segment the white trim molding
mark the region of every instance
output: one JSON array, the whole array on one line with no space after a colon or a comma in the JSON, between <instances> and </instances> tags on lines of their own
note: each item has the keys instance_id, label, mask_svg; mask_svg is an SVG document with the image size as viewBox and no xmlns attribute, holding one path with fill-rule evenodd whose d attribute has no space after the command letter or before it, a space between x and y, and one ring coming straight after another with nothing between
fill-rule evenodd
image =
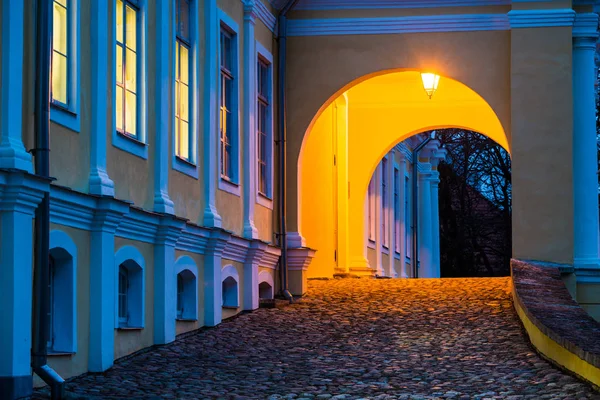
<instances>
[{"instance_id":1,"label":"white trim molding","mask_svg":"<svg viewBox=\"0 0 600 400\"><path fill-rule=\"evenodd\" d=\"M575 19L575 11L569 8L570 9L559 9L521 10L512 10L507 13L510 23L510 29L521 28L546 27L572 26Z\"/></svg>"},{"instance_id":2,"label":"white trim molding","mask_svg":"<svg viewBox=\"0 0 600 400\"><path fill-rule=\"evenodd\" d=\"M258 18L271 32L275 33L277 19L263 3L261 0L245 0L245 4L253 3L254 12Z\"/></svg>"},{"instance_id":3,"label":"white trim molding","mask_svg":"<svg viewBox=\"0 0 600 400\"><path fill-rule=\"evenodd\" d=\"M509 17L505 14L456 14L451 15L409 16L365 18L344 18L289 20L288 25L288 36L348 35L359 34L365 35L370 34L391 34L437 32L486 31L509 30Z\"/></svg>"},{"instance_id":4,"label":"white trim molding","mask_svg":"<svg viewBox=\"0 0 600 400\"><path fill-rule=\"evenodd\" d=\"M598 29L598 20L599 22L598 14L594 13L585 13L579 14L578 12L575 16L573 27L572 36L575 38L590 38L594 39L599 37ZM594 44L595 47L595 41Z\"/></svg>"},{"instance_id":5,"label":"white trim molding","mask_svg":"<svg viewBox=\"0 0 600 400\"><path fill-rule=\"evenodd\" d=\"M299 10L329 10L352 9L392 9L415 8L461 7L490 6L499 6L512 4L510 0L372 0L368 1L362 0L301 0L294 9Z\"/></svg>"}]
</instances>

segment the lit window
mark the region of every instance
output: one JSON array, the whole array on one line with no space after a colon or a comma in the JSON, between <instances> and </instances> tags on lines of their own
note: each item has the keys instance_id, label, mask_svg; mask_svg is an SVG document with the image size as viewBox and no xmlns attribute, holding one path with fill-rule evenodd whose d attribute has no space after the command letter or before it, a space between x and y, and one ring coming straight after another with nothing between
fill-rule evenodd
<instances>
[{"instance_id":1,"label":"lit window","mask_svg":"<svg viewBox=\"0 0 600 400\"><path fill-rule=\"evenodd\" d=\"M119 325L127 325L128 321L128 303L127 299L129 284L129 280L128 271L122 264L119 268L118 295L118 311Z\"/></svg>"},{"instance_id":2,"label":"lit window","mask_svg":"<svg viewBox=\"0 0 600 400\"><path fill-rule=\"evenodd\" d=\"M139 11L131 1L116 0L116 89L115 99L116 109L116 128L118 132L137 139L138 135L138 75L139 67L138 46L138 17Z\"/></svg>"},{"instance_id":3,"label":"lit window","mask_svg":"<svg viewBox=\"0 0 600 400\"><path fill-rule=\"evenodd\" d=\"M269 124L271 113L269 99L269 87L270 65L259 56L257 71L257 86L258 97L257 101L258 105L257 125L258 175L258 189L259 193L270 198L271 193L270 170L270 146L269 133L270 129Z\"/></svg>"},{"instance_id":4,"label":"lit window","mask_svg":"<svg viewBox=\"0 0 600 400\"><path fill-rule=\"evenodd\" d=\"M233 34L222 26L220 36L220 72L220 164L220 173L222 178L230 181L234 181L233 161L232 157L234 153L233 144L232 98L233 94L234 76L233 71L234 65L233 44L234 46Z\"/></svg>"},{"instance_id":5,"label":"lit window","mask_svg":"<svg viewBox=\"0 0 600 400\"><path fill-rule=\"evenodd\" d=\"M368 237L370 241L375 241L375 199L374 186L374 182L373 177L369 183L368 190Z\"/></svg>"},{"instance_id":6,"label":"lit window","mask_svg":"<svg viewBox=\"0 0 600 400\"><path fill-rule=\"evenodd\" d=\"M52 103L65 108L69 108L69 58L71 55L69 49L69 38L71 33L69 27L69 0L53 0L53 39L52 43L53 47L52 56L52 77L51 81Z\"/></svg>"},{"instance_id":7,"label":"lit window","mask_svg":"<svg viewBox=\"0 0 600 400\"><path fill-rule=\"evenodd\" d=\"M405 176L404 189L404 197L405 219L405 245L406 257L410 257L411 255L410 237L411 233L411 221L410 216L409 197L409 178Z\"/></svg>"},{"instance_id":8,"label":"lit window","mask_svg":"<svg viewBox=\"0 0 600 400\"><path fill-rule=\"evenodd\" d=\"M176 19L176 42L175 55L176 59L175 76L175 147L177 156L189 162L194 162L192 147L194 143L190 126L191 95L190 88L190 79L191 75L190 60L191 49L190 8L190 4L189 0L177 0Z\"/></svg>"}]
</instances>

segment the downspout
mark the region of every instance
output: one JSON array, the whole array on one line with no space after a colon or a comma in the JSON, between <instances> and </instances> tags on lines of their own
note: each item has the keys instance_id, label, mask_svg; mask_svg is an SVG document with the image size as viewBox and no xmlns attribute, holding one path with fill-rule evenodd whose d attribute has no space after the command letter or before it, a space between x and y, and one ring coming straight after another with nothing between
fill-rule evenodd
<instances>
[{"instance_id":1,"label":"downspout","mask_svg":"<svg viewBox=\"0 0 600 400\"><path fill-rule=\"evenodd\" d=\"M278 18L278 98L279 102L278 106L279 150L279 237L281 250L281 254L279 262L281 277L281 291L283 296L291 302L293 302L293 296L289 290L288 281L287 248L286 204L286 141L287 137L286 126L286 113L285 72L286 60L287 20L286 15L296 4L299 0L288 0L280 12Z\"/></svg>"},{"instance_id":2,"label":"downspout","mask_svg":"<svg viewBox=\"0 0 600 400\"><path fill-rule=\"evenodd\" d=\"M433 131L429 137L428 137L415 148L412 153L412 197L413 203L412 212L413 234L413 248L412 259L413 278L418 278L419 258L419 243L418 239L419 235L418 212L418 157L419 153L435 136L435 131Z\"/></svg>"},{"instance_id":3,"label":"downspout","mask_svg":"<svg viewBox=\"0 0 600 400\"><path fill-rule=\"evenodd\" d=\"M64 388L64 381L47 363L47 347L49 328L49 257L50 196L47 191L35 213L34 297L35 295L33 317L34 328L32 344L32 367L34 372L51 387L51 399L61 399L65 397ZM35 157L35 174L49 180L49 139L50 99L50 66L52 31L51 0L38 0L36 10L36 42L35 110L35 147L32 151Z\"/></svg>"}]
</instances>

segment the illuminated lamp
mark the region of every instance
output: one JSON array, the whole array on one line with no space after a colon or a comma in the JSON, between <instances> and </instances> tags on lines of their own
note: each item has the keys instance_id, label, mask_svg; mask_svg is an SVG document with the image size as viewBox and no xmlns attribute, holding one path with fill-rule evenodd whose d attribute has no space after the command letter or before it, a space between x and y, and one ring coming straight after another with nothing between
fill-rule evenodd
<instances>
[{"instance_id":1,"label":"illuminated lamp","mask_svg":"<svg viewBox=\"0 0 600 400\"><path fill-rule=\"evenodd\" d=\"M421 77L423 86L426 93L430 100L438 87L440 76L436 74L432 73L421 73Z\"/></svg>"}]
</instances>

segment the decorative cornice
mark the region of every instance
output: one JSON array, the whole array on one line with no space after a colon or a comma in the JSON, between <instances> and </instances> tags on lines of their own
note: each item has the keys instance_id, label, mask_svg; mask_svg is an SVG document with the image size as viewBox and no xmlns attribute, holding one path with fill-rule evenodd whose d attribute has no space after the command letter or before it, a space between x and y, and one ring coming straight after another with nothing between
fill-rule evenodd
<instances>
[{"instance_id":1,"label":"decorative cornice","mask_svg":"<svg viewBox=\"0 0 600 400\"><path fill-rule=\"evenodd\" d=\"M250 18L254 23L254 19L257 18L272 32L275 33L277 19L276 18L262 1L263 0L242 0L244 7L244 18Z\"/></svg>"},{"instance_id":2,"label":"decorative cornice","mask_svg":"<svg viewBox=\"0 0 600 400\"><path fill-rule=\"evenodd\" d=\"M293 249L288 249L288 268L290 271L301 270L306 270L314 257L316 250L308 248L295 248Z\"/></svg>"},{"instance_id":3,"label":"decorative cornice","mask_svg":"<svg viewBox=\"0 0 600 400\"><path fill-rule=\"evenodd\" d=\"M574 38L591 38L595 40L598 36L598 14L594 13L584 13L580 14L576 14L575 16L572 34Z\"/></svg>"},{"instance_id":4,"label":"decorative cornice","mask_svg":"<svg viewBox=\"0 0 600 400\"><path fill-rule=\"evenodd\" d=\"M575 11L571 9L540 9L538 10L512 10L508 12L508 16L511 29L518 28L549 27L572 26L575 19Z\"/></svg>"},{"instance_id":5,"label":"decorative cornice","mask_svg":"<svg viewBox=\"0 0 600 400\"><path fill-rule=\"evenodd\" d=\"M270 245L265 248L265 250L260 261L260 266L272 269L275 269L281 255L281 248Z\"/></svg>"},{"instance_id":6,"label":"decorative cornice","mask_svg":"<svg viewBox=\"0 0 600 400\"><path fill-rule=\"evenodd\" d=\"M250 242L238 236L234 236L232 235L228 241L226 246L223 251L222 258L229 260L238 262L243 263L246 261L246 257L248 250L250 246Z\"/></svg>"},{"instance_id":7,"label":"decorative cornice","mask_svg":"<svg viewBox=\"0 0 600 400\"><path fill-rule=\"evenodd\" d=\"M352 9L392 9L415 8L461 7L489 6L510 5L511 0L372 0L368 1L364 0L300 0L294 9L297 10L329 10Z\"/></svg>"},{"instance_id":8,"label":"decorative cornice","mask_svg":"<svg viewBox=\"0 0 600 400\"><path fill-rule=\"evenodd\" d=\"M509 21L506 14L464 14L456 15L409 16L368 18L341 18L288 20L288 36L348 35L357 34L390 34L436 32L486 31L509 30Z\"/></svg>"}]
</instances>

